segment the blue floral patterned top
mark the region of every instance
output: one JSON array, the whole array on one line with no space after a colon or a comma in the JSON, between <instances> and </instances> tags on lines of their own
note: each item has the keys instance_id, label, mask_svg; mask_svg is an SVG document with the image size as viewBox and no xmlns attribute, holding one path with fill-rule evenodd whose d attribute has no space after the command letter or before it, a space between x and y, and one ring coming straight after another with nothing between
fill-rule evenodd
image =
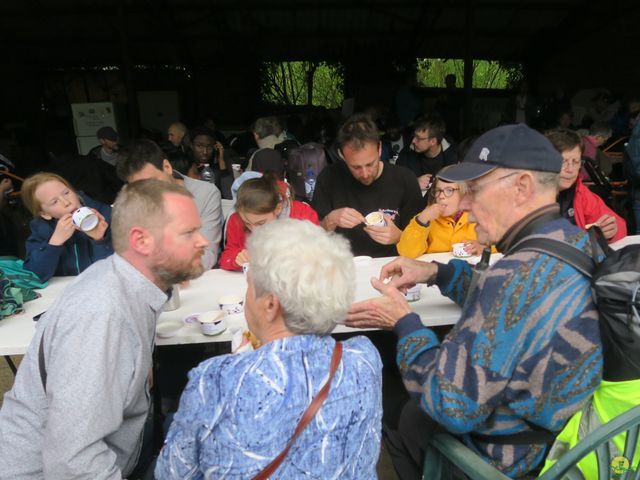
<instances>
[{"instance_id":1,"label":"blue floral patterned top","mask_svg":"<svg viewBox=\"0 0 640 480\"><path fill-rule=\"evenodd\" d=\"M257 474L284 449L304 411L327 379L334 342L330 336L301 335L275 340L252 352L214 357L202 363L190 372L189 380L157 464L155 474L157 479L248 479ZM322 407L294 444L272 479L375 479L380 445L382 404L381 399L381 362L377 351L367 338L359 336L343 342L343 356L332 382L330 392Z\"/></svg>"}]
</instances>

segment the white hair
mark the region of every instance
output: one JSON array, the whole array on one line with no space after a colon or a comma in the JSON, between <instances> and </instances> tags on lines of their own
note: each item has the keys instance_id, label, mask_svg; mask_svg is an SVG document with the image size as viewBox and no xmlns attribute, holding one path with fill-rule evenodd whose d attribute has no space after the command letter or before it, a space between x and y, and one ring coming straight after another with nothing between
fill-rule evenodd
<instances>
[{"instance_id":1,"label":"white hair","mask_svg":"<svg viewBox=\"0 0 640 480\"><path fill-rule=\"evenodd\" d=\"M276 296L283 308L284 323L291 332L301 334L327 334L332 331L336 323L343 321L354 298L355 284L355 269L349 243L344 237L334 233L330 233L308 221L289 219L281 219L257 228L250 236L247 244L251 260L250 273L257 298L265 294L272 294Z\"/></svg>"}]
</instances>

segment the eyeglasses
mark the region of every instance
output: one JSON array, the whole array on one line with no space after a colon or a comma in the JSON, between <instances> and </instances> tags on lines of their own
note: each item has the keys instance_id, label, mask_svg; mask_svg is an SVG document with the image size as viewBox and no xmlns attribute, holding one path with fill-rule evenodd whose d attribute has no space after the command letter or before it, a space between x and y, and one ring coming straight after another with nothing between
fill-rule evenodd
<instances>
[{"instance_id":1,"label":"eyeglasses","mask_svg":"<svg viewBox=\"0 0 640 480\"><path fill-rule=\"evenodd\" d=\"M442 196L443 194L444 198L448 198L452 196L454 192L459 190L459 188L450 187L446 187L444 188L438 188L431 190L431 194L432 194L434 198L439 198L441 194Z\"/></svg>"},{"instance_id":2,"label":"eyeglasses","mask_svg":"<svg viewBox=\"0 0 640 480\"><path fill-rule=\"evenodd\" d=\"M571 168L580 167L582 163L582 159L575 159L571 160L567 159L563 159L562 168L565 169L571 167Z\"/></svg>"},{"instance_id":3,"label":"eyeglasses","mask_svg":"<svg viewBox=\"0 0 640 480\"><path fill-rule=\"evenodd\" d=\"M521 173L520 171L515 171L510 173L494 179L485 182L481 184L468 184L468 193L473 197L477 196L477 195L483 188L492 183L494 183L512 176Z\"/></svg>"},{"instance_id":4,"label":"eyeglasses","mask_svg":"<svg viewBox=\"0 0 640 480\"><path fill-rule=\"evenodd\" d=\"M428 137L421 137L416 134L414 134L413 137L416 141L427 141L433 137L426 136Z\"/></svg>"}]
</instances>

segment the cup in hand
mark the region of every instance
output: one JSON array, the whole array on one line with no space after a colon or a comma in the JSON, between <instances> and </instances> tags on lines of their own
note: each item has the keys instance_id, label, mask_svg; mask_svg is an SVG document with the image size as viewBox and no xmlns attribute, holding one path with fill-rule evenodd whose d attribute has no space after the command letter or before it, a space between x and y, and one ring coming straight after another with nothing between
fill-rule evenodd
<instances>
[{"instance_id":1,"label":"cup in hand","mask_svg":"<svg viewBox=\"0 0 640 480\"><path fill-rule=\"evenodd\" d=\"M452 252L455 257L461 257L459 258L469 257L472 255L471 254L467 252L464 241L459 243L454 243L452 246Z\"/></svg>"},{"instance_id":2,"label":"cup in hand","mask_svg":"<svg viewBox=\"0 0 640 480\"><path fill-rule=\"evenodd\" d=\"M376 212L372 212L365 216L365 221L368 226L386 226L386 222L382 213L377 211Z\"/></svg>"},{"instance_id":3,"label":"cup in hand","mask_svg":"<svg viewBox=\"0 0 640 480\"><path fill-rule=\"evenodd\" d=\"M97 226L99 222L99 218L93 210L88 207L84 206L79 208L73 213L72 218L73 223L81 230L87 232L93 230Z\"/></svg>"},{"instance_id":4,"label":"cup in hand","mask_svg":"<svg viewBox=\"0 0 640 480\"><path fill-rule=\"evenodd\" d=\"M220 309L230 315L240 313L243 311L243 304L244 300L242 296L233 294L222 296L218 301Z\"/></svg>"}]
</instances>

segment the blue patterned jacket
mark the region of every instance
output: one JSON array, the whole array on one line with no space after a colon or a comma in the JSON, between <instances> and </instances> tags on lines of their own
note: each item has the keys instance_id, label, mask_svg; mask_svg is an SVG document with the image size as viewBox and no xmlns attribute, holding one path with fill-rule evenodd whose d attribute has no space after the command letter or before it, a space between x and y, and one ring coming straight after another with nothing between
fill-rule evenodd
<instances>
[{"instance_id":1,"label":"blue patterned jacket","mask_svg":"<svg viewBox=\"0 0 640 480\"><path fill-rule=\"evenodd\" d=\"M204 362L190 372L189 380L157 464L155 474L157 479L243 479L252 478L284 449L304 411L327 379L334 342L330 336L303 335L283 338L270 342L253 352L215 357ZM329 395L320 410L295 443L272 479L376 479L376 467L380 446L381 424L381 363L377 350L366 337L358 336L343 342L343 358L333 379Z\"/></svg>"},{"instance_id":2,"label":"blue patterned jacket","mask_svg":"<svg viewBox=\"0 0 640 480\"><path fill-rule=\"evenodd\" d=\"M423 410L450 432L462 435L464 441L508 476L517 476L529 471L543 460L546 447L542 445L500 445L483 443L472 439L471 432L483 435L503 435L530 430L530 423L556 433L593 392L601 381L602 359L597 312L590 293L588 280L568 265L545 254L528 251L520 251L504 257L486 271L466 302L472 269L466 261L454 260L447 265L440 265L436 282L442 293L463 307L458 323L440 344L433 331L423 327L416 314L408 314L394 328L399 338L397 360L407 389ZM534 233L564 240L584 249L589 236L563 218L546 224Z\"/></svg>"}]
</instances>

